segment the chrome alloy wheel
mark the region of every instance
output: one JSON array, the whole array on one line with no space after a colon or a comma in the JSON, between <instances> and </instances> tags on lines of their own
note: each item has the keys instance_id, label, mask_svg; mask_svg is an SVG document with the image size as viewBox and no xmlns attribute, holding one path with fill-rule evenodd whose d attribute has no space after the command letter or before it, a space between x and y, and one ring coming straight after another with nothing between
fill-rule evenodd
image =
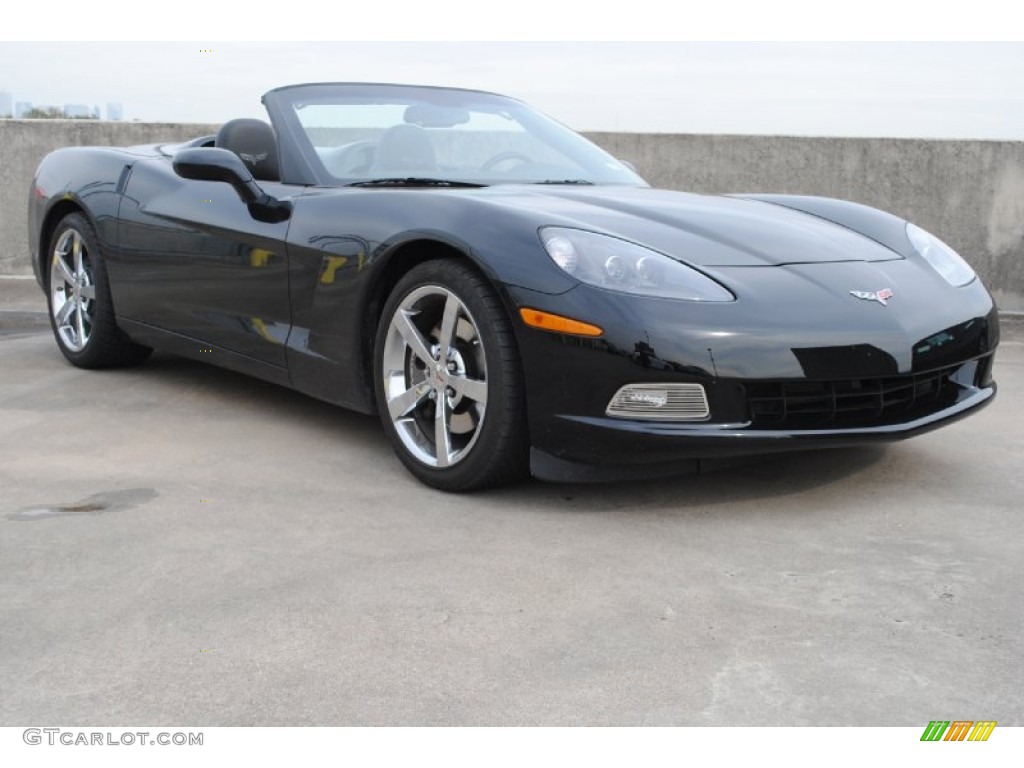
<instances>
[{"instance_id":1,"label":"chrome alloy wheel","mask_svg":"<svg viewBox=\"0 0 1024 768\"><path fill-rule=\"evenodd\" d=\"M89 342L93 327L93 309L96 296L96 289L93 281L91 258L80 232L70 227L57 238L51 260L50 279L51 307L57 332L63 345L72 352L81 352Z\"/></svg>"},{"instance_id":2,"label":"chrome alloy wheel","mask_svg":"<svg viewBox=\"0 0 1024 768\"><path fill-rule=\"evenodd\" d=\"M409 293L399 304L389 321L382 357L383 388L389 416L402 444L417 460L430 467L442 468L454 465L468 455L479 437L486 413L488 390L485 349L476 323L462 299L448 289L435 285L424 285Z\"/></svg>"}]
</instances>

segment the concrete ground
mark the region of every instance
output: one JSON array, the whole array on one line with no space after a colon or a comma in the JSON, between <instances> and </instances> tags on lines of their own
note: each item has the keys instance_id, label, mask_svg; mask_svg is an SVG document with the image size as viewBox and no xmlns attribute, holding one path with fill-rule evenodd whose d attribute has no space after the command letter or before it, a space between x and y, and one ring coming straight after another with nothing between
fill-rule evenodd
<instances>
[{"instance_id":1,"label":"concrete ground","mask_svg":"<svg viewBox=\"0 0 1024 768\"><path fill-rule=\"evenodd\" d=\"M897 446L786 456L702 476L605 486L524 485L478 495L449 496L418 485L395 460L377 422L238 375L162 355L134 371L84 372L65 364L37 313L42 299L28 282L0 305L0 603L0 725L76 724L337 725L371 724L924 725L935 719L996 719L1000 725L1024 725L1024 414L1024 323L1008 322L995 372L1002 388L997 403L969 420Z\"/></svg>"}]
</instances>

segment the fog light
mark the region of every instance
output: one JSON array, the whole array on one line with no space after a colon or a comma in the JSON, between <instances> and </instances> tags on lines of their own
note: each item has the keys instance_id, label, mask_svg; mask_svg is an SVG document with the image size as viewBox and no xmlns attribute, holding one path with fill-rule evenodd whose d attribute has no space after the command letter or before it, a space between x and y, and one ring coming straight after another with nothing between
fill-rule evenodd
<instances>
[{"instance_id":1,"label":"fog light","mask_svg":"<svg viewBox=\"0 0 1024 768\"><path fill-rule=\"evenodd\" d=\"M683 421L702 420L708 418L710 413L705 391L703 385L692 383L639 383L624 386L618 390L607 407L606 414L613 417L636 419Z\"/></svg>"}]
</instances>

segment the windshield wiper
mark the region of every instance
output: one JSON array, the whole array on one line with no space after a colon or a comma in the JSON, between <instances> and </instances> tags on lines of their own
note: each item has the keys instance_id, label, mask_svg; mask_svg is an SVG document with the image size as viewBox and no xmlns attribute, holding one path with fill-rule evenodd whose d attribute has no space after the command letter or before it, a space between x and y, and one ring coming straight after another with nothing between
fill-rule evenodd
<instances>
[{"instance_id":1,"label":"windshield wiper","mask_svg":"<svg viewBox=\"0 0 1024 768\"><path fill-rule=\"evenodd\" d=\"M432 186L439 187L478 188L487 185L476 183L438 178L418 177L394 177L392 178L382 178L356 182L345 185L352 187L388 186L399 187L428 187Z\"/></svg>"},{"instance_id":2,"label":"windshield wiper","mask_svg":"<svg viewBox=\"0 0 1024 768\"><path fill-rule=\"evenodd\" d=\"M537 182L533 182L536 184L547 185L593 185L594 183L588 180L582 179L566 179L562 180L550 179Z\"/></svg>"}]
</instances>

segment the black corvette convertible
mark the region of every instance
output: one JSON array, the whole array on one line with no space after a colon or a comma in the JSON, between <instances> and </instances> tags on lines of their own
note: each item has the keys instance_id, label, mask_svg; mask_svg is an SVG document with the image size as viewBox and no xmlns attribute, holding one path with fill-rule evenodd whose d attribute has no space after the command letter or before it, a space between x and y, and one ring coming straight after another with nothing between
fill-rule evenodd
<instances>
[{"instance_id":1,"label":"black corvette convertible","mask_svg":"<svg viewBox=\"0 0 1024 768\"><path fill-rule=\"evenodd\" d=\"M155 348L214 362L365 413L378 413L401 461L426 484L452 491L485 487L532 474L547 479L595 479L685 471L702 458L900 439L941 426L990 402L996 392L990 369L999 331L994 302L966 262L937 238L898 217L858 204L823 198L775 195L706 196L651 189L631 169L570 130L513 99L476 91L390 85L316 84L278 88L263 97L271 121L231 120L217 134L174 145L60 149L43 159L32 185L29 212L33 268L47 296L57 345L72 364L92 368L139 363Z\"/></svg>"}]
</instances>

